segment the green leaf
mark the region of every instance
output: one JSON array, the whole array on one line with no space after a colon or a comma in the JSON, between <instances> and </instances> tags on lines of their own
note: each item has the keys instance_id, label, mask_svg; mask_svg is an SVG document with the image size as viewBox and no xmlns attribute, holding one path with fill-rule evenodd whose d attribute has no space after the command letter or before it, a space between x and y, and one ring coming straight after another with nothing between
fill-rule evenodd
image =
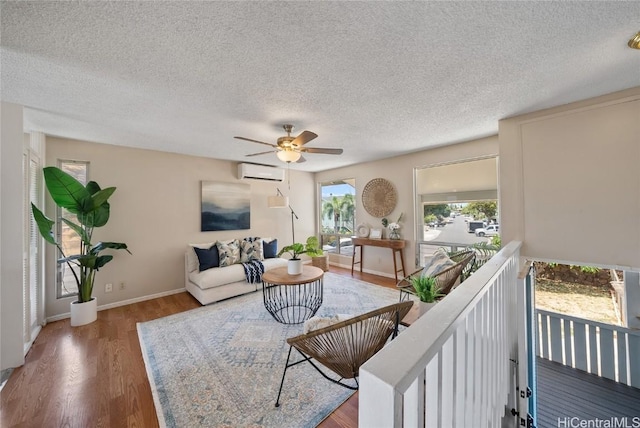
<instances>
[{"instance_id":1,"label":"green leaf","mask_svg":"<svg viewBox=\"0 0 640 428\"><path fill-rule=\"evenodd\" d=\"M102 255L104 256L99 256L96 258L95 269L98 270L109 262L113 259L113 255Z\"/></svg>"},{"instance_id":2,"label":"green leaf","mask_svg":"<svg viewBox=\"0 0 640 428\"><path fill-rule=\"evenodd\" d=\"M93 217L91 223L92 227L101 227L105 225L108 221L110 216L110 205L107 201L96 210L91 213Z\"/></svg>"},{"instance_id":3,"label":"green leaf","mask_svg":"<svg viewBox=\"0 0 640 428\"><path fill-rule=\"evenodd\" d=\"M57 205L66 209L75 214L88 212L93 210L93 201L87 189L77 180L70 175L55 167L47 167L43 169L46 186L52 198Z\"/></svg>"},{"instance_id":4,"label":"green leaf","mask_svg":"<svg viewBox=\"0 0 640 428\"><path fill-rule=\"evenodd\" d=\"M108 202L106 202L95 210L85 214L79 214L78 219L80 223L88 227L102 227L108 222L110 214L110 206Z\"/></svg>"},{"instance_id":5,"label":"green leaf","mask_svg":"<svg viewBox=\"0 0 640 428\"><path fill-rule=\"evenodd\" d=\"M107 249L123 249L132 254L128 249L126 244L122 243L108 242L99 242L90 249L89 253L95 255L99 254L102 250Z\"/></svg>"},{"instance_id":6,"label":"green leaf","mask_svg":"<svg viewBox=\"0 0 640 428\"><path fill-rule=\"evenodd\" d=\"M95 255L81 255L76 258L76 259L79 263L81 266L86 267L91 269L95 269L97 258ZM70 259L74 256L70 257L68 258Z\"/></svg>"},{"instance_id":7,"label":"green leaf","mask_svg":"<svg viewBox=\"0 0 640 428\"><path fill-rule=\"evenodd\" d=\"M103 190L100 190L92 195L91 197L93 200L93 205L94 209L96 209L105 203L106 203L110 196L115 192L116 188L115 187L111 187Z\"/></svg>"},{"instance_id":8,"label":"green leaf","mask_svg":"<svg viewBox=\"0 0 640 428\"><path fill-rule=\"evenodd\" d=\"M102 189L100 187L95 181L89 181L85 186L90 195L93 195Z\"/></svg>"},{"instance_id":9,"label":"green leaf","mask_svg":"<svg viewBox=\"0 0 640 428\"><path fill-rule=\"evenodd\" d=\"M31 205L33 217L37 224L40 233L46 241L54 245L58 245L57 244L53 235L52 228L55 222L47 217L32 203Z\"/></svg>"},{"instance_id":10,"label":"green leaf","mask_svg":"<svg viewBox=\"0 0 640 428\"><path fill-rule=\"evenodd\" d=\"M117 188L113 187L101 190L98 184L94 182L89 182L87 185L87 191L92 194L93 206L94 210L93 211L78 215L78 218L81 223L88 227L102 227L108 222L110 213L110 206L107 200Z\"/></svg>"},{"instance_id":11,"label":"green leaf","mask_svg":"<svg viewBox=\"0 0 640 428\"><path fill-rule=\"evenodd\" d=\"M70 227L73 231L79 235L82 240L86 245L90 245L91 244L85 230L80 226L76 224L65 218L60 219Z\"/></svg>"}]
</instances>

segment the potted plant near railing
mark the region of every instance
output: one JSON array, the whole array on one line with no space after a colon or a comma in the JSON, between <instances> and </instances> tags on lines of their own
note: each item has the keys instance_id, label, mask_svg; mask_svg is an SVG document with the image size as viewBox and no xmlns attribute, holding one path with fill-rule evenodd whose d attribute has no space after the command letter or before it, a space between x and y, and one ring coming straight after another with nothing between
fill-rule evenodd
<instances>
[{"instance_id":1,"label":"potted plant near railing","mask_svg":"<svg viewBox=\"0 0 640 428\"><path fill-rule=\"evenodd\" d=\"M440 288L437 284L436 278L428 276L415 276L410 279L416 295L417 295L420 301L420 314L423 314L436 304L438 299L444 296Z\"/></svg>"},{"instance_id":2,"label":"potted plant near railing","mask_svg":"<svg viewBox=\"0 0 640 428\"><path fill-rule=\"evenodd\" d=\"M80 238L80 254L66 255L61 245L55 240L52 229L55 222L45 216L42 211L32 204L32 213L41 234L47 242L57 247L62 256L57 262L67 264L73 274L78 290L78 300L70 303L71 326L78 326L90 323L97 319L97 300L92 295L96 272L113 259L113 255L100 255L102 251L108 249L118 250L123 249L130 253L125 243L99 242L95 244L91 242L94 228L103 226L108 222L110 214L110 207L108 200L117 188L113 187L102 189L96 182L91 181L85 186L73 177L56 167L47 167L43 169L46 187L50 195L57 206L63 208L76 215L78 223L73 222L65 218L60 219Z\"/></svg>"}]
</instances>

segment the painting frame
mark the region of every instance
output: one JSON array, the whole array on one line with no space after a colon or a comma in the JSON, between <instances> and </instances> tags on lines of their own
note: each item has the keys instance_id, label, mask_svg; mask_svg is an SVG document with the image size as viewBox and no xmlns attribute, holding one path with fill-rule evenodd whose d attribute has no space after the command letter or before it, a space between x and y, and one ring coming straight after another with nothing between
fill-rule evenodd
<instances>
[{"instance_id":1,"label":"painting frame","mask_svg":"<svg viewBox=\"0 0 640 428\"><path fill-rule=\"evenodd\" d=\"M373 228L370 230L369 237L371 239L382 239L382 229L377 228Z\"/></svg>"},{"instance_id":2,"label":"painting frame","mask_svg":"<svg viewBox=\"0 0 640 428\"><path fill-rule=\"evenodd\" d=\"M244 230L250 229L250 206L251 196L249 184L211 181L203 181L201 183L201 231L206 232L211 231Z\"/></svg>"}]
</instances>

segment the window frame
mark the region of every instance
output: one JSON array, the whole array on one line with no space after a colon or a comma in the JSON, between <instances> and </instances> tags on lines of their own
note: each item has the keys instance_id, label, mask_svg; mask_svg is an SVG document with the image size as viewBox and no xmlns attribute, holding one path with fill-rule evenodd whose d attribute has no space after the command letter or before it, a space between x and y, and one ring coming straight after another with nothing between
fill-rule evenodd
<instances>
[{"instance_id":1,"label":"window frame","mask_svg":"<svg viewBox=\"0 0 640 428\"><path fill-rule=\"evenodd\" d=\"M64 270L68 268L68 266L57 263L54 270L55 274L56 299L63 299L77 296L78 291L76 283L71 283L74 287L70 289L65 285L64 278ZM69 171L64 169L66 164L75 165L84 165L84 182L80 181L84 186L89 181L90 165L90 161L66 159L57 159L57 167L63 171L68 173ZM63 210L60 206L56 206L55 216L56 220L56 242L60 242L60 246L64 248L63 237L63 231L64 223L62 222ZM61 256L60 251L56 248L56 262Z\"/></svg>"},{"instance_id":2,"label":"window frame","mask_svg":"<svg viewBox=\"0 0 640 428\"><path fill-rule=\"evenodd\" d=\"M351 239L355 232L357 211L357 189L355 184L356 178L351 178L347 179L331 180L324 182L318 182L319 208L317 217L319 222L318 227L320 239L319 238L321 249L337 242L341 245L333 245L336 250L323 250L328 253L341 255L352 256L353 252L353 246ZM325 202L323 198L323 188L334 185L347 185L352 187L353 191L352 195L353 201L352 217L351 222L352 229L350 233L345 233L335 232L335 226L333 232L325 232L323 224L325 220L324 211ZM352 252L347 252L344 248L350 248ZM345 221L349 222L349 218Z\"/></svg>"}]
</instances>

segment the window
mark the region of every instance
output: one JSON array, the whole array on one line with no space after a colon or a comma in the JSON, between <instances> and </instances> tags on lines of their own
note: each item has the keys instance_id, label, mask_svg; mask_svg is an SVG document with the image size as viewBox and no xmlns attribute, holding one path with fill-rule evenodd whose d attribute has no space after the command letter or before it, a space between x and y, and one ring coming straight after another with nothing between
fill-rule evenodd
<instances>
[{"instance_id":1,"label":"window","mask_svg":"<svg viewBox=\"0 0 640 428\"><path fill-rule=\"evenodd\" d=\"M436 249L443 247L451 251L458 251L472 245L482 244L499 246L499 213L497 195L497 159L492 157L483 159L416 169L415 173L416 191L416 234L418 246L416 253L416 263L422 267L424 262Z\"/></svg>"},{"instance_id":2,"label":"window","mask_svg":"<svg viewBox=\"0 0 640 428\"><path fill-rule=\"evenodd\" d=\"M67 225L60 220L65 218L77 224L77 219L75 215L62 208L58 207L56 215L57 219L57 241L60 242L62 248L66 256L80 253L80 249L81 241L79 236ZM56 273L56 279L57 297L62 298L75 295L78 291L77 286L72 269L78 269L75 266L71 267L67 264L57 264ZM88 169L89 163L85 161L79 161L61 160L59 163L59 168L72 176L85 185L88 180ZM58 258L63 257L59 253Z\"/></svg>"},{"instance_id":3,"label":"window","mask_svg":"<svg viewBox=\"0 0 640 428\"><path fill-rule=\"evenodd\" d=\"M43 261L42 256L42 240L32 213L31 204L41 206L43 198L42 192L40 155L44 147L44 133L31 133L28 142L25 141L23 156L23 172L24 218L23 265L23 328L24 350L28 350L40 331L44 318L44 288L42 280Z\"/></svg>"},{"instance_id":4,"label":"window","mask_svg":"<svg viewBox=\"0 0 640 428\"><path fill-rule=\"evenodd\" d=\"M355 213L356 209L355 182L354 178L334 181L327 183L321 183L320 223L321 233L321 243L323 250L329 253L352 255L353 249L351 238L355 229Z\"/></svg>"}]
</instances>

